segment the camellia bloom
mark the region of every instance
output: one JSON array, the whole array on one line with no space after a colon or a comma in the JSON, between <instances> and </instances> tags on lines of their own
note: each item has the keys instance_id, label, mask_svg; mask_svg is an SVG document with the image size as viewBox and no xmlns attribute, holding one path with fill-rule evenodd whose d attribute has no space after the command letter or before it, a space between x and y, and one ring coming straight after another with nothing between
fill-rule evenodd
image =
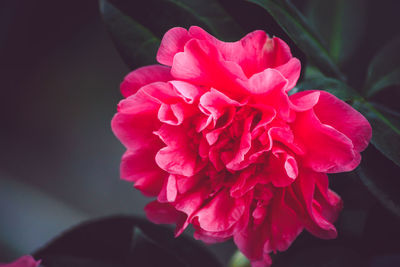
<instances>
[{"instance_id":1,"label":"camellia bloom","mask_svg":"<svg viewBox=\"0 0 400 267\"><path fill-rule=\"evenodd\" d=\"M21 257L15 261L11 263L6 264L4 263L0 263L0 267L37 267L39 266L41 261L36 261L33 257L29 255L26 255Z\"/></svg>"},{"instance_id":2,"label":"camellia bloom","mask_svg":"<svg viewBox=\"0 0 400 267\"><path fill-rule=\"evenodd\" d=\"M120 87L125 99L118 104L118 111L112 121L112 127L115 134L127 148L121 162L121 178L134 182L135 187L148 196L157 196L156 200L148 204L145 209L149 219L156 223L176 223L176 235L180 234L191 223L195 229L195 237L209 243L223 241L233 237L240 251L250 259L253 266L267 266L271 263L269 252L285 251L304 228L319 238L335 238L337 233L333 224L342 206L341 198L328 188L328 174L353 170L360 163L360 152L366 148L371 136L371 128L367 120L349 105L325 91L305 91L288 96L288 92L294 87L299 77L301 66L299 60L293 57L287 44L277 37L271 38L263 31L254 31L239 41L230 43L221 42L197 26L189 29L175 28L168 31L163 38L157 55L158 65L142 67L128 74Z\"/></svg>"}]
</instances>

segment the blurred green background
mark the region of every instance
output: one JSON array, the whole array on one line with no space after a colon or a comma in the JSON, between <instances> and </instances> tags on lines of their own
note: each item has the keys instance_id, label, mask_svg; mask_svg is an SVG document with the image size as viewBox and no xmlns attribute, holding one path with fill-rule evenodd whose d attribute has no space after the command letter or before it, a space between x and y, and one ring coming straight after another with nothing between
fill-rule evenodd
<instances>
[{"instance_id":1,"label":"blurred green background","mask_svg":"<svg viewBox=\"0 0 400 267\"><path fill-rule=\"evenodd\" d=\"M119 179L119 162L124 149L113 135L110 128L110 121L116 109L116 105L120 99L119 84L128 70L117 53L99 16L97 1L47 1L2 0L0 4L0 72L1 82L0 181L0 262L31 252L68 227L89 218L118 213L143 214L142 209L146 201L131 185Z\"/></svg>"}]
</instances>

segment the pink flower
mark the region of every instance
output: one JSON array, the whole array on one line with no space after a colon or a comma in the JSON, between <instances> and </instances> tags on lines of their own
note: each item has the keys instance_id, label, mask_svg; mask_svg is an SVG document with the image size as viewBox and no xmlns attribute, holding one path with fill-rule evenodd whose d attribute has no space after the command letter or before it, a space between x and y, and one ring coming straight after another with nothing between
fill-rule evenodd
<instances>
[{"instance_id":1,"label":"pink flower","mask_svg":"<svg viewBox=\"0 0 400 267\"><path fill-rule=\"evenodd\" d=\"M27 255L20 257L20 258L13 262L8 264L0 263L0 267L37 267L39 266L41 261L35 261L33 257L29 255Z\"/></svg>"},{"instance_id":2,"label":"pink flower","mask_svg":"<svg viewBox=\"0 0 400 267\"><path fill-rule=\"evenodd\" d=\"M224 241L233 237L238 247L251 261L253 266L268 266L271 262L268 253L286 250L304 228L319 238L335 238L337 233L333 224L342 206L341 198L328 188L328 174L353 170L360 163L360 152L366 148L371 136L371 128L367 120L349 105L325 91L305 91L288 96L288 92L294 87L299 77L301 67L299 60L293 57L287 44L277 37L271 38L263 31L254 31L239 41L231 43L221 42L197 26L188 29L174 28L168 31L163 38L157 55L158 65L142 67L128 74L120 87L125 99L118 104L118 112L112 120L113 131L127 149L122 158L121 169L121 178L133 182L146 196L154 196L158 198L147 205L145 210L149 219L156 223L175 223L177 236L191 223L195 229L195 237L209 243Z\"/></svg>"}]
</instances>

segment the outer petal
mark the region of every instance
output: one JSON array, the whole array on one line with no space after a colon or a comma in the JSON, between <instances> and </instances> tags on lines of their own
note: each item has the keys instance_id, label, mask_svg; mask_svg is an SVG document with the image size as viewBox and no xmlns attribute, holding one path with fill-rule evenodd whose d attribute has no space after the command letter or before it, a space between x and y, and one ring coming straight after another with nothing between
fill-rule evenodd
<instances>
[{"instance_id":1,"label":"outer petal","mask_svg":"<svg viewBox=\"0 0 400 267\"><path fill-rule=\"evenodd\" d=\"M186 43L184 51L175 55L171 71L171 74L177 79L188 81L196 85L215 88L223 92L229 96L239 97L244 95L243 88L237 83L236 79L246 79L246 77L238 64L231 61L225 61L221 56L219 51L213 46L207 42L194 39L192 39Z\"/></svg>"},{"instance_id":2,"label":"outer petal","mask_svg":"<svg viewBox=\"0 0 400 267\"><path fill-rule=\"evenodd\" d=\"M289 98L286 92L288 81L280 72L274 69L267 69L262 72L258 73L254 75L247 81L241 82L246 88L252 96L252 103L259 105L264 105L275 108L279 113L282 118L289 121L293 120L293 115L290 109L290 103Z\"/></svg>"},{"instance_id":3,"label":"outer petal","mask_svg":"<svg viewBox=\"0 0 400 267\"><path fill-rule=\"evenodd\" d=\"M183 51L184 46L190 38L188 31L185 29L180 27L176 27L171 29L164 35L157 53L157 61L162 64L169 66L172 66L174 56L178 53Z\"/></svg>"},{"instance_id":4,"label":"outer petal","mask_svg":"<svg viewBox=\"0 0 400 267\"><path fill-rule=\"evenodd\" d=\"M328 178L326 174L303 169L300 172L299 176L293 186L293 193L288 197L293 200L292 207L295 208L297 213L303 218L305 227L307 230L317 237L327 239L336 238L337 232L333 223L342 207L342 203L340 199L330 191L328 191ZM323 199L324 202L320 201Z\"/></svg>"},{"instance_id":5,"label":"outer petal","mask_svg":"<svg viewBox=\"0 0 400 267\"><path fill-rule=\"evenodd\" d=\"M118 112L112 120L111 125L114 133L127 148L134 151L140 148L148 147L149 149L159 145L159 141L157 137L152 134L154 130L160 128L160 123L157 117L157 112L160 104L142 90L139 90L137 93L120 102L118 106Z\"/></svg>"},{"instance_id":6,"label":"outer petal","mask_svg":"<svg viewBox=\"0 0 400 267\"><path fill-rule=\"evenodd\" d=\"M270 39L265 32L260 30L251 32L237 42L223 42L215 38L199 27L194 26L189 29L190 34L194 38L207 41L215 46L221 53L224 59L225 60L234 62L240 65L247 77L249 77L268 68L275 68L288 62L292 57L290 50L287 44L280 39L275 37Z\"/></svg>"},{"instance_id":7,"label":"outer petal","mask_svg":"<svg viewBox=\"0 0 400 267\"><path fill-rule=\"evenodd\" d=\"M157 166L154 159L156 151L154 150L142 149L144 150L130 151L128 150L122 157L120 172L121 170L121 178L128 181L135 182L135 187L140 190L144 194L148 196L154 196L158 195L161 189L165 179L167 178L167 174Z\"/></svg>"},{"instance_id":8,"label":"outer petal","mask_svg":"<svg viewBox=\"0 0 400 267\"><path fill-rule=\"evenodd\" d=\"M225 190L220 192L213 197L211 201L197 212L194 218L196 218L199 227L204 230L210 232L219 232L227 230L240 220L243 215L246 208L244 202L240 199L235 199L230 197L229 193Z\"/></svg>"},{"instance_id":9,"label":"outer petal","mask_svg":"<svg viewBox=\"0 0 400 267\"><path fill-rule=\"evenodd\" d=\"M157 201L153 201L146 205L146 207L144 208L147 218L154 223L159 224L176 224L175 236L178 236L187 226L186 220L187 216L183 213L177 210L171 205L168 203L161 203Z\"/></svg>"},{"instance_id":10,"label":"outer petal","mask_svg":"<svg viewBox=\"0 0 400 267\"><path fill-rule=\"evenodd\" d=\"M364 150L367 146L371 138L372 130L368 121L357 111L349 105L331 94L320 90L320 97L318 102L314 109L315 114L322 123L329 125L333 127L340 132L346 135L353 143L355 151L359 152Z\"/></svg>"},{"instance_id":11,"label":"outer petal","mask_svg":"<svg viewBox=\"0 0 400 267\"><path fill-rule=\"evenodd\" d=\"M282 65L276 67L275 69L279 71L289 82L287 86L286 91L288 91L294 87L295 86L300 75L301 69L301 65L300 61L296 58L291 58L288 62Z\"/></svg>"},{"instance_id":12,"label":"outer petal","mask_svg":"<svg viewBox=\"0 0 400 267\"><path fill-rule=\"evenodd\" d=\"M290 105L292 109L298 112L300 112L308 110L312 108L318 103L321 91L302 91L304 92L299 92L294 94L290 96L291 105Z\"/></svg>"},{"instance_id":13,"label":"outer petal","mask_svg":"<svg viewBox=\"0 0 400 267\"><path fill-rule=\"evenodd\" d=\"M280 250L278 251L285 251L291 244L301 232L303 229L303 224L301 220L294 210L290 206L285 203L284 197L286 192L283 190L278 190L272 200L270 206L269 215L267 215L267 218L269 230L269 236L266 243L264 247L265 252Z\"/></svg>"},{"instance_id":14,"label":"outer petal","mask_svg":"<svg viewBox=\"0 0 400 267\"><path fill-rule=\"evenodd\" d=\"M331 127L320 122L311 109L297 114L295 123L294 123L292 128L294 133L295 139L305 147L306 151L305 155L303 157L303 164L310 167L317 172L336 172L351 171L359 164L359 154L354 152L354 148L351 140L343 134Z\"/></svg>"},{"instance_id":15,"label":"outer petal","mask_svg":"<svg viewBox=\"0 0 400 267\"><path fill-rule=\"evenodd\" d=\"M35 261L35 260L32 256L28 255L27 255L20 257L20 258L13 262L8 264L0 263L0 266L3 267L37 267L39 266L41 261Z\"/></svg>"},{"instance_id":16,"label":"outer petal","mask_svg":"<svg viewBox=\"0 0 400 267\"><path fill-rule=\"evenodd\" d=\"M120 86L121 92L124 97L127 97L135 93L143 86L158 81L165 82L173 79L170 73L170 68L165 66L157 65L152 65L148 66L145 66L137 69L129 73L124 79Z\"/></svg>"}]
</instances>

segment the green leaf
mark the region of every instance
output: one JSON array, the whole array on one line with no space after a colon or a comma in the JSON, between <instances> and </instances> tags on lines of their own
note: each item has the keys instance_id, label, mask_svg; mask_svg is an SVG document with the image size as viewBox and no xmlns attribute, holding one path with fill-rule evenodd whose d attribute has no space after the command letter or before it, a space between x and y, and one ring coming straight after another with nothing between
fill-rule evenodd
<instances>
[{"instance_id":1,"label":"green leaf","mask_svg":"<svg viewBox=\"0 0 400 267\"><path fill-rule=\"evenodd\" d=\"M160 41L165 33L170 29L177 26L188 28L193 25L200 26L214 35L225 40L237 40L244 34L240 28L225 11L220 5L217 0L208 0L200 2L193 0L151 0L141 1L119 0L99 0L101 13L105 23L123 59L131 69L136 68L143 65L155 63L156 54Z\"/></svg>"},{"instance_id":2,"label":"green leaf","mask_svg":"<svg viewBox=\"0 0 400 267\"><path fill-rule=\"evenodd\" d=\"M331 78L319 77L317 78L310 79L302 82L297 85L296 88L290 91L291 94L297 92L307 90L321 90L326 91L334 95L344 101L351 101L360 97L358 93L344 83L338 80Z\"/></svg>"},{"instance_id":3,"label":"green leaf","mask_svg":"<svg viewBox=\"0 0 400 267\"><path fill-rule=\"evenodd\" d=\"M68 266L107 267L114 266L119 267L142 266L149 266L202 267L206 266L211 267L222 267L215 257L206 249L191 238L183 236L175 238L172 230L166 227L155 225L145 220L136 217L126 216L116 216L87 222L77 226L67 231L52 241L33 255L37 259L42 259L43 266L50 267Z\"/></svg>"},{"instance_id":4,"label":"green leaf","mask_svg":"<svg viewBox=\"0 0 400 267\"><path fill-rule=\"evenodd\" d=\"M367 118L370 123L372 127L372 136L371 143L388 158L390 159L400 167L400 114L380 106L374 105L371 103L364 101L356 101L353 105L358 110Z\"/></svg>"},{"instance_id":5,"label":"green leaf","mask_svg":"<svg viewBox=\"0 0 400 267\"><path fill-rule=\"evenodd\" d=\"M369 66L367 74L366 89L366 96L370 97L382 90L388 87L396 85L399 86L400 84L400 36L399 36L390 42L379 51L375 56L371 62Z\"/></svg>"},{"instance_id":6,"label":"green leaf","mask_svg":"<svg viewBox=\"0 0 400 267\"><path fill-rule=\"evenodd\" d=\"M225 10L219 2L218 0L204 0L200 1L196 0L166 0L174 3L179 6L183 8L188 12L193 14L206 24L211 33L225 41L236 41L243 37L244 33L242 29Z\"/></svg>"},{"instance_id":7,"label":"green leaf","mask_svg":"<svg viewBox=\"0 0 400 267\"><path fill-rule=\"evenodd\" d=\"M327 75L341 80L345 79L343 75L330 57L328 52L313 29L309 24L306 18L287 0L247 0L260 6L267 10L287 33L289 36L297 45L322 72Z\"/></svg>"},{"instance_id":8,"label":"green leaf","mask_svg":"<svg viewBox=\"0 0 400 267\"><path fill-rule=\"evenodd\" d=\"M400 185L398 174L400 170L398 166L389 161L378 151L372 147L367 149L363 154L363 157L360 165L356 170L356 172L363 183L385 208L400 218L400 196L398 193L398 189Z\"/></svg>"},{"instance_id":9,"label":"green leaf","mask_svg":"<svg viewBox=\"0 0 400 267\"><path fill-rule=\"evenodd\" d=\"M127 65L132 69L136 68L142 65L155 64L155 56L161 40L156 36L147 28L134 20L107 0L100 0L100 8L103 19L109 31L118 51Z\"/></svg>"},{"instance_id":10,"label":"green leaf","mask_svg":"<svg viewBox=\"0 0 400 267\"><path fill-rule=\"evenodd\" d=\"M366 260L358 253L352 248L347 247L343 246L333 246L328 243L323 246L313 247L306 247L290 253L283 253L282 257L281 257L275 261L273 266L278 267L324 267L343 267L366 266L365 262Z\"/></svg>"},{"instance_id":11,"label":"green leaf","mask_svg":"<svg viewBox=\"0 0 400 267\"><path fill-rule=\"evenodd\" d=\"M359 47L362 36L363 38L366 14L366 1L362 0L345 0L331 1L309 0L307 7L307 16L314 27L325 40L329 54L337 63L341 64L354 54L355 50Z\"/></svg>"}]
</instances>

